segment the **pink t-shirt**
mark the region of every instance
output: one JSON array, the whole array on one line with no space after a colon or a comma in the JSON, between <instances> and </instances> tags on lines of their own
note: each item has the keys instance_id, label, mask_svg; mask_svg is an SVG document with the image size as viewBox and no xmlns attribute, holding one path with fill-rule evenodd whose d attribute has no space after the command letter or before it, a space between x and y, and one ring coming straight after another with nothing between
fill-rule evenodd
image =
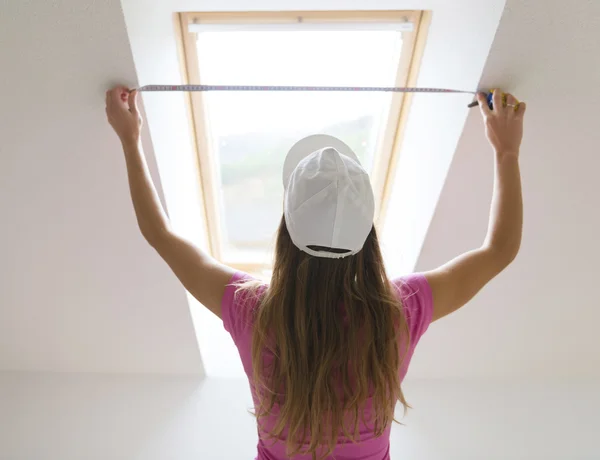
<instances>
[{"instance_id":1,"label":"pink t-shirt","mask_svg":"<svg viewBox=\"0 0 600 460\"><path fill-rule=\"evenodd\" d=\"M238 271L231 279L231 284L226 287L222 302L222 316L225 329L230 333L238 349L248 380L252 380L253 372L251 354L251 347L254 313L259 300L254 296L249 296L243 291L236 295L236 282L253 279L248 275ZM432 319L433 305L431 289L425 277L420 274L413 274L392 281L401 297L405 310L410 333L410 346L400 371L400 379L404 378L411 358L419 339L427 329ZM376 438L371 429L361 424L359 428L359 443L354 443L340 437L331 458L338 460L389 460L389 439L391 426L386 429L382 436ZM275 416L261 421L262 425L258 431L259 436L257 460L280 460L287 459L285 453L286 447L285 442L274 441L270 439L262 440L261 431L267 431L274 426ZM299 455L292 458L295 460L311 460L311 456Z\"/></svg>"}]
</instances>

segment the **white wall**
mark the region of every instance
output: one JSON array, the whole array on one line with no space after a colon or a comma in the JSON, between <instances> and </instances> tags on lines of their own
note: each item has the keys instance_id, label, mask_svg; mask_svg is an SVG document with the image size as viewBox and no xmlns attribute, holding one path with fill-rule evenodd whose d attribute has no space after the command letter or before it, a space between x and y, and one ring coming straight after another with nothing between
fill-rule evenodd
<instances>
[{"instance_id":1,"label":"white wall","mask_svg":"<svg viewBox=\"0 0 600 460\"><path fill-rule=\"evenodd\" d=\"M0 325L0 369L107 372L200 373L201 363L184 289L139 234L130 200L120 143L108 125L104 111L104 91L117 82L134 85L136 77L120 5L118 0L93 1L57 0L0 2L0 84L3 92L0 107ZM146 131L143 135L153 173L157 173Z\"/></svg>"},{"instance_id":2,"label":"white wall","mask_svg":"<svg viewBox=\"0 0 600 460\"><path fill-rule=\"evenodd\" d=\"M133 460L251 459L255 456L256 432L253 418L246 411L251 401L247 383L242 380L197 380L172 377L157 378L124 376L29 374L0 374L0 458L14 460ZM392 458L431 460L476 460L592 459L600 457L600 447L596 442L600 396L593 385L545 383L538 384L498 383L492 385L454 382L413 382L404 389L413 408L404 422L406 426L395 425L392 431Z\"/></svg>"}]
</instances>

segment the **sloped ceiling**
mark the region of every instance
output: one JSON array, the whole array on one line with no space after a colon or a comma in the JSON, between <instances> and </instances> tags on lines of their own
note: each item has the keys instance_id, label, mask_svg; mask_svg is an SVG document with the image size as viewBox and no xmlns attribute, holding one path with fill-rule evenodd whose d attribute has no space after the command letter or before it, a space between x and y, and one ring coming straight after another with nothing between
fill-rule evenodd
<instances>
[{"instance_id":1,"label":"sloped ceiling","mask_svg":"<svg viewBox=\"0 0 600 460\"><path fill-rule=\"evenodd\" d=\"M524 235L521 253L515 263L462 310L432 326L421 344L412 372L423 377L453 376L459 378L489 377L508 378L600 378L600 302L597 291L600 254L600 195L598 184L600 132L597 102L599 98L600 62L596 57L600 52L600 2L578 1L566 5L558 0L534 1L513 0L508 2L484 72L483 87L504 86L528 103L521 160L525 209ZM474 110L468 119L418 263L418 270L429 269L480 243L485 233L493 176L492 156L485 139L479 114Z\"/></svg>"},{"instance_id":2,"label":"sloped ceiling","mask_svg":"<svg viewBox=\"0 0 600 460\"><path fill-rule=\"evenodd\" d=\"M104 119L104 92L117 76L128 84L136 79L120 4L117 0L89 2L58 0L28 2L12 1L0 3L0 50L2 98L0 105L0 216L0 369L69 371L187 373L201 373L201 362L185 294L174 277L139 235L130 203L120 145Z\"/></svg>"}]
</instances>

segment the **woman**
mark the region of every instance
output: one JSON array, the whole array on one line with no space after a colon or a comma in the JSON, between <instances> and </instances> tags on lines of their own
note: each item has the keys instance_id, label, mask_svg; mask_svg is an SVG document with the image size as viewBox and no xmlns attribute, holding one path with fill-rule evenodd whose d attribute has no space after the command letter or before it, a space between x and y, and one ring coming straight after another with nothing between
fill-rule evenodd
<instances>
[{"instance_id":1,"label":"woman","mask_svg":"<svg viewBox=\"0 0 600 460\"><path fill-rule=\"evenodd\" d=\"M351 150L340 140L321 135L307 137L292 147L285 160L283 176L285 193L284 214L278 231L272 280L268 286L221 264L173 232L155 191L140 144L141 119L137 108L135 92L119 86L106 93L107 118L121 140L126 160L131 194L140 230L151 246L161 255L188 291L221 319L236 344L251 386L259 432L258 459L315 459L319 458L388 460L389 456L389 436L396 402L408 407L400 386L419 338L432 322L460 308L515 258L521 242L522 214L519 155L525 106L509 94L505 102L497 90L493 96L494 111L489 109L483 94L477 95L488 137L494 151L495 181L488 231L482 247L468 252L433 271L387 280L373 223L374 201L368 176Z\"/></svg>"}]
</instances>

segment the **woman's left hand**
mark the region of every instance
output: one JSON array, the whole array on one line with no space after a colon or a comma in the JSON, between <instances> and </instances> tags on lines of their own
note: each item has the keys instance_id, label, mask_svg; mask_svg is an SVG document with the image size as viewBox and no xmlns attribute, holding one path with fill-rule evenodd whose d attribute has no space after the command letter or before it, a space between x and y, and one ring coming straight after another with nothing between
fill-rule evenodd
<instances>
[{"instance_id":1,"label":"woman's left hand","mask_svg":"<svg viewBox=\"0 0 600 460\"><path fill-rule=\"evenodd\" d=\"M123 143L138 142L139 140L142 123L142 119L138 112L136 99L137 95L136 89L131 91L127 88L122 86L117 86L106 92L106 113L109 122Z\"/></svg>"}]
</instances>

